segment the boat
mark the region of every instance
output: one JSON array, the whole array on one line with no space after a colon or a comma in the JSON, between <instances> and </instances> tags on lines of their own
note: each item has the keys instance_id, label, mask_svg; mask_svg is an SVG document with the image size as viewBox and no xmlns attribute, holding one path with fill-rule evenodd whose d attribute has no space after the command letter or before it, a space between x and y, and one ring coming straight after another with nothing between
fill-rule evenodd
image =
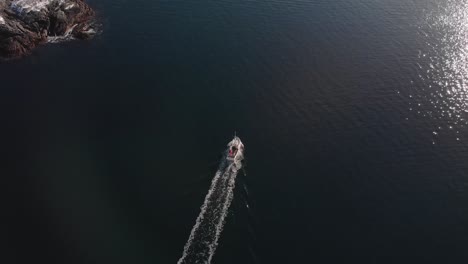
<instances>
[{"instance_id":1,"label":"boat","mask_svg":"<svg viewBox=\"0 0 468 264\"><path fill-rule=\"evenodd\" d=\"M237 162L235 163L242 161L243 158L244 146L242 142L239 137L235 136L234 136L233 140L228 143L228 147L226 155L226 160L230 162Z\"/></svg>"}]
</instances>

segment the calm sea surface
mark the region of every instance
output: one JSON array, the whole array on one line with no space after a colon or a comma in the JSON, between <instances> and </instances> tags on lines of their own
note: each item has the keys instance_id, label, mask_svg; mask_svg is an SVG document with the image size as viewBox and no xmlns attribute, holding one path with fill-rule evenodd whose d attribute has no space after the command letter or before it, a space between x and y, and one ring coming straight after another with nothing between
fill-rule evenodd
<instances>
[{"instance_id":1,"label":"calm sea surface","mask_svg":"<svg viewBox=\"0 0 468 264\"><path fill-rule=\"evenodd\" d=\"M2 147L6 162L1 171L7 189L6 212L8 245L4 263L129 263L176 263L180 257L217 167L221 152L236 130L246 146L245 170L238 175L234 197L213 263L468 263L468 5L465 1L443 0L380 1L366 0L276 0L166 1L134 0L96 1L91 3L99 15L103 32L93 40L46 45L24 59L0 63L0 102L2 109Z\"/></svg>"}]
</instances>

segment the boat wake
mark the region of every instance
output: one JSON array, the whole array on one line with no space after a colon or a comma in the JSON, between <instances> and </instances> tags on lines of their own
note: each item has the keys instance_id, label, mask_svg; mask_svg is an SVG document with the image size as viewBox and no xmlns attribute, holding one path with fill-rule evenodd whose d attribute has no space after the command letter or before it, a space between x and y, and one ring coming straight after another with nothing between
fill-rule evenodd
<instances>
[{"instance_id":1,"label":"boat wake","mask_svg":"<svg viewBox=\"0 0 468 264\"><path fill-rule=\"evenodd\" d=\"M177 263L180 264L191 264L198 263L209 264L215 252L225 221L230 206L233 198L235 183L237 174L242 166L240 161L230 162L224 157L213 179L209 190L201 207L201 211L192 229L188 240L186 243L182 256Z\"/></svg>"}]
</instances>

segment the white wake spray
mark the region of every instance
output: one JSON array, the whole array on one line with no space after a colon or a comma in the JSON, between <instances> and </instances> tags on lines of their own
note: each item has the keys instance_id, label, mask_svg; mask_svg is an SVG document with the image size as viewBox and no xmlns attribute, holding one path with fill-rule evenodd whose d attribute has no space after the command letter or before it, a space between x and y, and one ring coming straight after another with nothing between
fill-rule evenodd
<instances>
[{"instance_id":1,"label":"white wake spray","mask_svg":"<svg viewBox=\"0 0 468 264\"><path fill-rule=\"evenodd\" d=\"M212 181L211 186L206 196L199 215L193 228L186 244L181 258L179 259L178 264L209 264L215 252L225 221L234 193L235 182L238 170L242 167L241 162L228 162L223 159Z\"/></svg>"}]
</instances>

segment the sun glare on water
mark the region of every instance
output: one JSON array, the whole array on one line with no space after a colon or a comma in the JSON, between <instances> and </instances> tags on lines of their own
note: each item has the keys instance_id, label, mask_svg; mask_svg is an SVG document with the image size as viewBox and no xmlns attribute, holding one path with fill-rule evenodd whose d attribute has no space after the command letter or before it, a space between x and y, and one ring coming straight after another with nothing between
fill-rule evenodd
<instances>
[{"instance_id":1,"label":"sun glare on water","mask_svg":"<svg viewBox=\"0 0 468 264\"><path fill-rule=\"evenodd\" d=\"M450 1L428 13L426 19L419 27L419 31L425 41L420 50L418 68L419 79L414 81L418 84L418 92L412 95L412 104L410 110L414 110L423 115L442 120L446 127L438 127L438 130L449 129L459 134L459 128L468 127L468 3L456 1ZM439 134L435 130L434 135Z\"/></svg>"}]
</instances>

